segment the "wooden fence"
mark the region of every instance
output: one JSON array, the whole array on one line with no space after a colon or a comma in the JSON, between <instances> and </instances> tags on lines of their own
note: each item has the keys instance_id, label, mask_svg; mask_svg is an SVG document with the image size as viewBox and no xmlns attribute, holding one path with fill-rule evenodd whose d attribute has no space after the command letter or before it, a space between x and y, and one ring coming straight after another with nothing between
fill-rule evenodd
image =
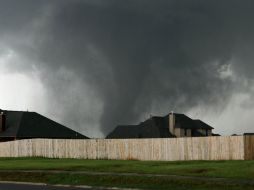
<instances>
[{"instance_id":1,"label":"wooden fence","mask_svg":"<svg viewBox=\"0 0 254 190\"><path fill-rule=\"evenodd\" d=\"M254 159L254 136L232 136L228 137L208 137L186 138L173 138L165 139L167 138L153 139L93 139L85 140L63 139L32 139L4 142L0 143L0 157L32 157L65 158L101 159L140 160L165 160L169 161L180 160L237 160Z\"/></svg>"}]
</instances>

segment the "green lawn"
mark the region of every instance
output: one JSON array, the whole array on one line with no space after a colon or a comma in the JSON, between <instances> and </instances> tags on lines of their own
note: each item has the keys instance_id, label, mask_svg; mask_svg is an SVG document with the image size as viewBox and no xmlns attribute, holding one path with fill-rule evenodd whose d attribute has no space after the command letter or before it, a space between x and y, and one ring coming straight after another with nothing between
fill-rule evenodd
<instances>
[{"instance_id":1,"label":"green lawn","mask_svg":"<svg viewBox=\"0 0 254 190\"><path fill-rule=\"evenodd\" d=\"M78 185L82 184L86 185L105 186L132 187L148 189L230 189L254 189L253 185L235 182L237 181L252 180L254 179L254 161L200 161L168 162L146 161L133 161L105 160L90 160L68 159L57 159L35 158L2 158L0 161L0 180L28 181L49 183L54 184L74 184ZM2 170L54 170L77 171L100 172L128 173L153 174L165 174L187 176L218 177L228 178L225 180L214 180L185 179L178 179L165 176L165 177L130 176L104 175L95 175L72 173L60 173L56 174L46 173L19 173L18 171L9 173Z\"/></svg>"},{"instance_id":2,"label":"green lawn","mask_svg":"<svg viewBox=\"0 0 254 190\"><path fill-rule=\"evenodd\" d=\"M248 179L254 179L254 161L179 161L175 162L155 161L132 161L110 160L91 160L69 159L57 159L35 158L0 158L0 170L56 170L87 171L110 172L135 173L163 174L183 175L198 176L221 177L239 178Z\"/></svg>"}]
</instances>

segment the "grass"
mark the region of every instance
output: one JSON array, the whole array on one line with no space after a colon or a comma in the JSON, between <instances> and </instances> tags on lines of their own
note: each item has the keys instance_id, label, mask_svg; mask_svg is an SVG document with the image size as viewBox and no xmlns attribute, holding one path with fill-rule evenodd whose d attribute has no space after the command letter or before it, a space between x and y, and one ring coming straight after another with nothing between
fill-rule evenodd
<instances>
[{"instance_id":1,"label":"grass","mask_svg":"<svg viewBox=\"0 0 254 190\"><path fill-rule=\"evenodd\" d=\"M140 161L131 160L127 161L113 160L90 160L68 159L25 158L2 158L0 161L0 180L40 182L55 184L89 185L96 186L106 186L131 187L149 189L217 189L231 189L235 190L246 189L254 189L254 186L243 183L239 184L236 180L254 180L254 161L180 161L174 162ZM129 173L152 174L164 174L190 176L215 177L220 177L227 178L227 180L213 180L185 179L180 179L169 177L161 177L155 176L151 177L143 176L131 176L103 175L94 175L75 173L23 173L22 174L16 171L13 176L13 172L6 172L3 170L52 170L75 171L100 172Z\"/></svg>"},{"instance_id":2,"label":"grass","mask_svg":"<svg viewBox=\"0 0 254 190\"><path fill-rule=\"evenodd\" d=\"M70 159L57 159L35 158L0 158L0 171L3 170L53 170L76 171L110 172L123 173L138 173L161 174L179 175L196 176L219 177L235 178L248 179L254 179L254 161L179 161L175 162L157 161L137 161L129 160L131 161L115 160L92 160Z\"/></svg>"}]
</instances>

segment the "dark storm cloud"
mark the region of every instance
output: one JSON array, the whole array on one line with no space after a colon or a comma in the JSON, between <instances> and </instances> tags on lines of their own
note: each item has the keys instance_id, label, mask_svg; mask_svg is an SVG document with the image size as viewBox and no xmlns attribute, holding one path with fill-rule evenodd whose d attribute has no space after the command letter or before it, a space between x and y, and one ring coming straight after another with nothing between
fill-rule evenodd
<instances>
[{"instance_id":1,"label":"dark storm cloud","mask_svg":"<svg viewBox=\"0 0 254 190\"><path fill-rule=\"evenodd\" d=\"M201 1L196 0L168 1L72 1L44 1L40 2L30 1L0 1L0 35L0 39L7 35L7 45L14 35L13 48L24 56L32 57L37 68L42 71L42 78L49 91L51 101L56 101L66 116L74 117L77 126L87 125L89 118L82 113L82 95L87 89L81 83L88 85L91 90L95 91L96 96L103 104L102 116L95 112L91 117L99 122L101 131L106 134L118 124L136 122L145 113L156 112L153 107L162 107L165 113L174 109L186 111L200 104L221 108L226 104L232 94L237 88L231 77L223 77L223 70L230 65L235 75L243 77L248 81L252 81L254 26L253 21L254 15L253 11L254 5L253 1ZM74 74L68 78L55 74L61 69ZM73 79L80 81L80 85L73 90ZM14 43L24 37L29 45L23 42ZM23 66L28 70L29 65Z\"/></svg>"}]
</instances>

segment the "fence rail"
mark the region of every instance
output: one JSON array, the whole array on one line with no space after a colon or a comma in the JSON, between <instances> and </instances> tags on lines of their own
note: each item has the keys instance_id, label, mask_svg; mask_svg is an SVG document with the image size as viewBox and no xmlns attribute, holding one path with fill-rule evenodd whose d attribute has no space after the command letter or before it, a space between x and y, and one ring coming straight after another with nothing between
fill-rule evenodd
<instances>
[{"instance_id":1,"label":"fence rail","mask_svg":"<svg viewBox=\"0 0 254 190\"><path fill-rule=\"evenodd\" d=\"M167 161L186 160L239 160L254 159L254 136L231 136L227 137L208 137L186 138L135 139L91 139L85 140L63 139L30 139L6 142L0 143L0 157L35 157L62 158L100 159L141 160L163 160Z\"/></svg>"}]
</instances>

